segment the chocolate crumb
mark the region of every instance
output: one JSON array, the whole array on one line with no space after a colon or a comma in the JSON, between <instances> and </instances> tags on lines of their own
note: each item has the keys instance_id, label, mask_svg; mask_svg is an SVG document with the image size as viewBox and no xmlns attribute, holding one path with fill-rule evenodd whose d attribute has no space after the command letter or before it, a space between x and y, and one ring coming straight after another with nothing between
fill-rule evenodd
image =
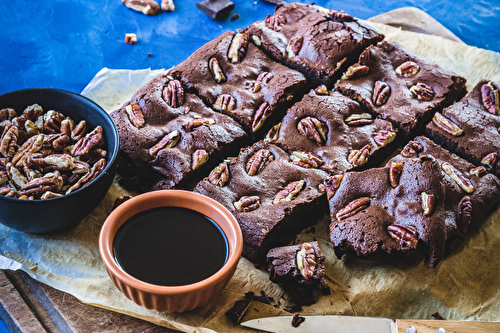
<instances>
[{"instance_id":1,"label":"chocolate crumb","mask_svg":"<svg viewBox=\"0 0 500 333\"><path fill-rule=\"evenodd\" d=\"M240 15L238 13L234 13L231 17L231 21L232 21L236 20L240 18Z\"/></svg>"},{"instance_id":2,"label":"chocolate crumb","mask_svg":"<svg viewBox=\"0 0 500 333\"><path fill-rule=\"evenodd\" d=\"M112 209L113 210L117 208L117 207L126 201L132 198L130 197L132 196L123 196L116 198Z\"/></svg>"},{"instance_id":3,"label":"chocolate crumb","mask_svg":"<svg viewBox=\"0 0 500 333\"><path fill-rule=\"evenodd\" d=\"M271 304L269 303L274 302L274 299L272 297L268 297L264 290L261 290L261 296L254 296L253 299L254 300L267 304Z\"/></svg>"},{"instance_id":4,"label":"chocolate crumb","mask_svg":"<svg viewBox=\"0 0 500 333\"><path fill-rule=\"evenodd\" d=\"M432 314L432 318L433 317L438 320L446 320L437 312L436 312Z\"/></svg>"},{"instance_id":5,"label":"chocolate crumb","mask_svg":"<svg viewBox=\"0 0 500 333\"><path fill-rule=\"evenodd\" d=\"M230 309L225 313L227 317L235 323L238 324L241 322L251 303L251 299L242 299L244 300L240 300L236 301L232 308Z\"/></svg>"},{"instance_id":6,"label":"chocolate crumb","mask_svg":"<svg viewBox=\"0 0 500 333\"><path fill-rule=\"evenodd\" d=\"M147 55L149 56L147 57L149 57L153 56L152 55L151 51L150 53L149 51Z\"/></svg>"},{"instance_id":7,"label":"chocolate crumb","mask_svg":"<svg viewBox=\"0 0 500 333\"><path fill-rule=\"evenodd\" d=\"M305 317L300 316L299 314L295 314L293 317L292 322L292 326L296 328L300 326L300 324L301 324L305 321Z\"/></svg>"}]
</instances>

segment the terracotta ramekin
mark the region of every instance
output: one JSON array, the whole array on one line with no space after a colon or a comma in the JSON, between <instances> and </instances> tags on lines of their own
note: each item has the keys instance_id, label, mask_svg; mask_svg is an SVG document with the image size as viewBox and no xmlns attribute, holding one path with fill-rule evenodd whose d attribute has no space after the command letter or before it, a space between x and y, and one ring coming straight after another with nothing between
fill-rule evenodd
<instances>
[{"instance_id":1,"label":"terracotta ramekin","mask_svg":"<svg viewBox=\"0 0 500 333\"><path fill-rule=\"evenodd\" d=\"M163 190L145 193L128 200L119 206L108 216L101 229L99 240L100 253L109 275L118 289L127 297L136 303L150 309L169 312L180 312L189 311L205 304L218 295L233 276L243 249L243 240L240 227L233 215L224 207L212 199L197 193L181 190ZM113 240L120 226L131 217L140 212L154 208L166 206L181 207L196 211L210 218L217 223L225 234L228 242L229 252L225 265L213 275L201 281L191 284L180 286L161 286L148 283L135 278L124 271L115 261L113 251Z\"/></svg>"}]
</instances>

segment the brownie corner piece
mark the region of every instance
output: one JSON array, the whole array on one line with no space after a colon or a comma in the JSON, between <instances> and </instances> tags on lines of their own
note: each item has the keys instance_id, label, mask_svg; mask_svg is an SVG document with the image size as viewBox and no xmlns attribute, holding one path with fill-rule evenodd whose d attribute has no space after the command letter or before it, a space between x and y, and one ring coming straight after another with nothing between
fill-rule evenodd
<instances>
[{"instance_id":1,"label":"brownie corner piece","mask_svg":"<svg viewBox=\"0 0 500 333\"><path fill-rule=\"evenodd\" d=\"M360 56L358 62L350 67L336 84L334 89L359 102L366 110L394 123L406 137L410 137L423 130L425 126L431 119L434 113L462 98L466 93L466 79L448 70L441 66L412 53L397 42L382 41L376 45L368 47Z\"/></svg>"},{"instance_id":2,"label":"brownie corner piece","mask_svg":"<svg viewBox=\"0 0 500 333\"><path fill-rule=\"evenodd\" d=\"M405 161L396 169L388 167L374 168L359 172L348 172L343 175L336 175L326 180L331 219L330 230L330 238L338 258L345 254L363 257L371 257L376 254L397 254L417 250L425 255L427 267L435 267L444 256L446 238L444 200L444 183L438 163L434 159L423 156Z\"/></svg>"},{"instance_id":3,"label":"brownie corner piece","mask_svg":"<svg viewBox=\"0 0 500 333\"><path fill-rule=\"evenodd\" d=\"M229 158L212 170L211 174L197 184L194 191L210 197L224 205L236 218L242 230L244 242L243 256L255 263L263 263L267 252L270 248L287 244L303 229L317 222L325 213L327 208L323 188L323 182L326 172L313 168L305 168L294 164L287 153L278 146L260 141L249 147L243 148L237 157Z\"/></svg>"},{"instance_id":4,"label":"brownie corner piece","mask_svg":"<svg viewBox=\"0 0 500 333\"><path fill-rule=\"evenodd\" d=\"M311 5L294 2L285 4L277 8L273 14L267 16L265 20L255 22L245 30L251 36L251 40L275 60L300 71L316 85L323 84L331 87L346 67L355 62L360 53L368 46L383 40L384 36L374 28L342 11L327 9L317 5Z\"/></svg>"},{"instance_id":5,"label":"brownie corner piece","mask_svg":"<svg viewBox=\"0 0 500 333\"><path fill-rule=\"evenodd\" d=\"M490 172L500 177L500 103L499 98L500 85L488 79L481 79L466 97L458 102L446 108L440 113L436 113L426 128L426 135L439 144L477 166L483 166Z\"/></svg>"},{"instance_id":6,"label":"brownie corner piece","mask_svg":"<svg viewBox=\"0 0 500 333\"><path fill-rule=\"evenodd\" d=\"M321 254L321 251L316 241L273 248L267 254L267 265L271 281L282 285L285 289L290 291L295 302L302 305L308 305L314 303L314 299L313 290L318 290L324 293L328 291L329 289L324 276L325 272L324 264L325 256Z\"/></svg>"},{"instance_id":7,"label":"brownie corner piece","mask_svg":"<svg viewBox=\"0 0 500 333\"><path fill-rule=\"evenodd\" d=\"M131 99L120 108L113 111L110 115L117 128L120 138L120 149L119 172L122 177L120 183L130 189L141 192L161 188L183 187L204 172L209 170L216 161L229 153L236 152L248 136L240 125L231 118L207 108L197 96L185 92L182 84L168 75L159 75L136 92Z\"/></svg>"}]
</instances>

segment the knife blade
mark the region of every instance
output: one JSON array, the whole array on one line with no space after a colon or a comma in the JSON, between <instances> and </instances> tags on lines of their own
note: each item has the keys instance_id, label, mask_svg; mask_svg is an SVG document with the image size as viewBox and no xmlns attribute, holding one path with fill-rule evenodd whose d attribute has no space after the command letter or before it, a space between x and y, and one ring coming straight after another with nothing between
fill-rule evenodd
<instances>
[{"instance_id":1,"label":"knife blade","mask_svg":"<svg viewBox=\"0 0 500 333\"><path fill-rule=\"evenodd\" d=\"M292 322L293 316L283 316L254 319L241 323L242 326L268 332L319 333L325 332L332 333L407 333L413 332L420 333L481 333L500 332L500 322L460 321L438 320L427 320L405 319L392 320L387 318L379 318L348 316L327 315L304 315L305 320L297 327L292 327ZM415 330L407 329L412 326Z\"/></svg>"},{"instance_id":2,"label":"knife blade","mask_svg":"<svg viewBox=\"0 0 500 333\"><path fill-rule=\"evenodd\" d=\"M377 318L327 315L312 315L310 316L300 316L306 319L296 328L292 324L293 316L283 316L254 319L241 323L242 326L269 332L285 332L308 333L314 332L319 333L323 332L334 333L363 333L367 332L374 333L398 333L392 329L393 321L387 318Z\"/></svg>"}]
</instances>

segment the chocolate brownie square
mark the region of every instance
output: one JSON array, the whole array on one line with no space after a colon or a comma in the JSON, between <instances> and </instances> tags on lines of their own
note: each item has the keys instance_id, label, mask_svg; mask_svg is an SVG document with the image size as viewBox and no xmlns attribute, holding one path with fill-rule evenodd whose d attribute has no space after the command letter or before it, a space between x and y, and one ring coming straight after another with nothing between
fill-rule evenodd
<instances>
[{"instance_id":1,"label":"chocolate brownie square","mask_svg":"<svg viewBox=\"0 0 500 333\"><path fill-rule=\"evenodd\" d=\"M210 109L196 96L185 92L180 82L166 75L161 75L148 83L135 93L131 99L120 108L110 114L117 127L120 139L120 152L119 169L124 187L138 191L144 191L154 188L164 188L183 187L203 172L207 172L227 154L237 152L247 135L241 126L231 118Z\"/></svg>"},{"instance_id":2,"label":"chocolate brownie square","mask_svg":"<svg viewBox=\"0 0 500 333\"><path fill-rule=\"evenodd\" d=\"M229 31L204 45L183 62L170 70L171 74L186 85L190 91L195 93L203 99L207 105L216 110L232 117L240 123L248 133L252 135L256 132L265 133L272 123L281 118L288 107L307 90L307 81L301 73L286 67L270 59L254 45L248 42L248 35L241 33L236 34Z\"/></svg>"},{"instance_id":3,"label":"chocolate brownie square","mask_svg":"<svg viewBox=\"0 0 500 333\"><path fill-rule=\"evenodd\" d=\"M445 184L445 198L446 234L448 245L453 247L461 243L470 232L475 229L486 216L500 201L500 180L495 176L487 171L484 166L477 167L456 155L443 148L424 136L419 136L407 144L399 155L390 160L387 164L387 167L394 163L401 163L411 158L428 155L434 157L441 167L441 171Z\"/></svg>"},{"instance_id":4,"label":"chocolate brownie square","mask_svg":"<svg viewBox=\"0 0 500 333\"><path fill-rule=\"evenodd\" d=\"M368 46L383 40L384 36L374 28L343 12L327 9L320 6L297 3L289 3L277 8L272 16L268 15L265 20L256 22L249 26L245 31L251 36L251 40L273 59L290 67L300 71L316 85L324 84L331 87L349 65L355 62L360 53Z\"/></svg>"},{"instance_id":5,"label":"chocolate brownie square","mask_svg":"<svg viewBox=\"0 0 500 333\"><path fill-rule=\"evenodd\" d=\"M324 91L319 94L312 90L301 101L293 105L287 112L281 123L275 141L270 135L265 138L282 147L293 156L297 163L314 163L324 170L336 174L355 168L377 165L381 163L384 154L396 137L396 132L391 123L385 120L377 119L370 114L363 111L357 102L346 97L337 92Z\"/></svg>"},{"instance_id":6,"label":"chocolate brownie square","mask_svg":"<svg viewBox=\"0 0 500 333\"><path fill-rule=\"evenodd\" d=\"M326 179L331 219L330 236L335 252L339 258L344 254L353 254L359 256L366 256L385 253L403 253L412 250L418 250L426 255L426 264L430 267L435 267L443 257L446 243L445 208L445 185L439 164L432 157L423 157L408 160L398 167L373 168L360 172L348 172L343 175L337 175Z\"/></svg>"},{"instance_id":7,"label":"chocolate brownie square","mask_svg":"<svg viewBox=\"0 0 500 333\"><path fill-rule=\"evenodd\" d=\"M335 84L335 89L345 95L357 101L370 112L393 122L406 137L415 135L417 131L422 130L431 119L435 111L447 106L463 97L466 92L465 79L450 71L430 61L415 55L396 42L390 42L383 41L375 46L371 46L360 55L358 63L350 67L339 82Z\"/></svg>"},{"instance_id":8,"label":"chocolate brownie square","mask_svg":"<svg viewBox=\"0 0 500 333\"><path fill-rule=\"evenodd\" d=\"M443 112L435 115L432 121L426 128L426 135L437 143L478 166L483 165L491 172L500 177L500 100L499 96L500 86L496 83L484 78L474 87L472 91L459 102L443 110Z\"/></svg>"},{"instance_id":9,"label":"chocolate brownie square","mask_svg":"<svg viewBox=\"0 0 500 333\"><path fill-rule=\"evenodd\" d=\"M267 254L267 264L270 275L270 280L281 285L290 292L295 302L302 305L314 304L314 299L313 290L316 289L325 292L329 290L324 276L325 272L324 264L325 256L322 254L317 242L313 241L300 244L285 246L271 249Z\"/></svg>"},{"instance_id":10,"label":"chocolate brownie square","mask_svg":"<svg viewBox=\"0 0 500 333\"><path fill-rule=\"evenodd\" d=\"M313 168L306 168L293 164L288 154L277 146L263 141L259 141L250 147L241 150L238 157L229 158L213 169L209 176L197 184L194 191L212 198L220 202L235 216L241 227L244 240L243 256L254 262L261 263L265 261L265 256L270 248L288 244L302 229L315 223L326 211L327 206L324 194L323 178L327 175L324 171Z\"/></svg>"}]
</instances>

